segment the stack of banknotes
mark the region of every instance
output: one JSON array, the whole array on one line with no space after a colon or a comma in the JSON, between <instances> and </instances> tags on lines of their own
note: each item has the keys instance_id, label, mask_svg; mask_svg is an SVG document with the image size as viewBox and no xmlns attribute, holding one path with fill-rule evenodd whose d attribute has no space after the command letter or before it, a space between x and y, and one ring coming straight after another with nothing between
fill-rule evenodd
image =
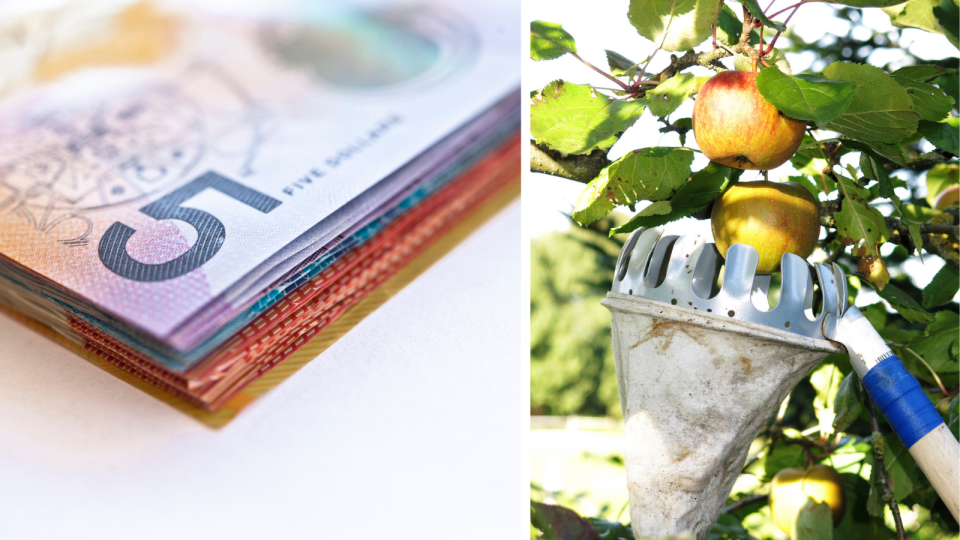
<instances>
[{"instance_id":1,"label":"stack of banknotes","mask_svg":"<svg viewBox=\"0 0 960 540\"><path fill-rule=\"evenodd\" d=\"M419 4L359 9L349 4L308 1L233 12L199 3L86 2L4 18L0 30L0 208L0 308L48 328L112 364L196 406L214 412L241 389L292 354L486 200L519 182L519 74L511 13L477 10L462 13L456 4Z\"/></svg>"}]
</instances>

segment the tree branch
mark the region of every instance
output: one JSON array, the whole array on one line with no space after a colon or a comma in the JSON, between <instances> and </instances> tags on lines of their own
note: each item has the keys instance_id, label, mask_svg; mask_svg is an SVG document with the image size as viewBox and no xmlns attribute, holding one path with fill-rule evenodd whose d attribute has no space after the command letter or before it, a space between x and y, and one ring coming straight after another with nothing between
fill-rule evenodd
<instances>
[{"instance_id":1,"label":"tree branch","mask_svg":"<svg viewBox=\"0 0 960 540\"><path fill-rule=\"evenodd\" d=\"M895 163L887 163L884 167L887 172L903 169L908 169L916 171L922 171L930 168L937 164L946 162L952 160L955 156L952 154L938 149L931 152L922 154L905 162L905 166L901 166Z\"/></svg>"},{"instance_id":2,"label":"tree branch","mask_svg":"<svg viewBox=\"0 0 960 540\"><path fill-rule=\"evenodd\" d=\"M530 144L530 171L544 173L584 183L588 183L596 177L602 169L608 166L611 162L607 157L606 151L597 150L585 155L570 155L564 156L559 152L537 144L531 139Z\"/></svg>"},{"instance_id":3,"label":"tree branch","mask_svg":"<svg viewBox=\"0 0 960 540\"><path fill-rule=\"evenodd\" d=\"M905 535L898 506L895 498L889 486L885 467L883 446L883 438L879 431L879 426L873 401L866 391L862 391L871 418L873 443L873 450L875 458L875 462L874 466L879 468L877 475L883 493L882 496L883 501L888 504L894 519L899 540L905 540Z\"/></svg>"}]
</instances>

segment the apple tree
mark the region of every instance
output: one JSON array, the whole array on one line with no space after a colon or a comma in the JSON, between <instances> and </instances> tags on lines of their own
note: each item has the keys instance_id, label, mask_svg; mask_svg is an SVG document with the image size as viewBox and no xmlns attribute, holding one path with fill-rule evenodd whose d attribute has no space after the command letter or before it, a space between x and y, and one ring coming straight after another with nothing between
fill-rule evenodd
<instances>
[{"instance_id":1,"label":"apple tree","mask_svg":"<svg viewBox=\"0 0 960 540\"><path fill-rule=\"evenodd\" d=\"M835 15L858 27L864 10L883 10L898 31L840 35L831 42L807 43L788 28L791 18L811 0L774 10L753 0L630 0L626 16L611 14L611 24L629 24L652 44L647 51L605 51L605 63L586 61L578 51L578 42L559 22L533 21L530 26L530 55L537 63L571 55L607 81L603 86L556 80L532 93L530 107L530 170L585 184L571 218L583 226L614 222L604 218L618 207L633 215L607 231L610 237L645 227L661 226L683 218L708 219L715 198L746 177L743 171L712 162L695 168L696 143L692 119L673 114L687 101L694 100L714 71L756 71L757 92L784 115L806 123L806 131L788 166L762 175L802 185L820 201L821 238L811 260L842 265L849 278L850 303L862 293L875 292L881 300L861 310L917 379L957 436L960 345L960 318L955 297L960 287L960 256L958 208L958 81L956 52L946 60L928 61L911 56L899 66L870 65L870 52L877 47L895 48L904 27L941 34L956 48L960 11L956 0L849 0L834 3ZM719 525L733 527L727 538L764 529L747 526L771 519L768 496L771 479L781 470L827 464L841 473L847 500L846 513L836 529L829 522L829 511L808 507L806 538L904 538L910 530L931 522L943 535L958 530L955 521L861 387L846 355L833 355L801 382L760 435L760 446L743 470L756 480L733 492ZM647 113L658 120L660 133L678 133L679 145L630 149L615 160L608 157L611 149ZM824 67L816 72L793 73L785 52L812 52ZM919 289L912 277L919 263L940 268L928 284ZM534 521L549 529L557 511L540 506L533 509ZM603 35L577 36L592 47L602 47ZM667 66L651 70L657 59L669 54Z\"/></svg>"}]
</instances>

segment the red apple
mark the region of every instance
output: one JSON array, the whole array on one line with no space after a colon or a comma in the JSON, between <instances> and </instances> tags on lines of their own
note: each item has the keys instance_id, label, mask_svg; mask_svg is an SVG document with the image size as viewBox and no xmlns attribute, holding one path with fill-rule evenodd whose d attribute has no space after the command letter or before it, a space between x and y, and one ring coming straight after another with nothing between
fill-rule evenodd
<instances>
[{"instance_id":1,"label":"red apple","mask_svg":"<svg viewBox=\"0 0 960 540\"><path fill-rule=\"evenodd\" d=\"M791 182L750 181L738 183L730 187L715 201L711 216L711 226L717 248L724 258L729 247L736 242L753 246L759 252L758 274L769 274L779 270L782 255L787 252L806 258L812 253L817 244L820 229L819 202L804 186Z\"/></svg>"},{"instance_id":2,"label":"red apple","mask_svg":"<svg viewBox=\"0 0 960 540\"><path fill-rule=\"evenodd\" d=\"M714 76L705 83L695 102L693 114L693 128L695 137L702 153L712 161L734 168L753 170L770 170L781 165L794 155L802 140L806 126L806 122L787 117L761 96L756 87L756 72L736 71L725 71Z\"/></svg>"}]
</instances>

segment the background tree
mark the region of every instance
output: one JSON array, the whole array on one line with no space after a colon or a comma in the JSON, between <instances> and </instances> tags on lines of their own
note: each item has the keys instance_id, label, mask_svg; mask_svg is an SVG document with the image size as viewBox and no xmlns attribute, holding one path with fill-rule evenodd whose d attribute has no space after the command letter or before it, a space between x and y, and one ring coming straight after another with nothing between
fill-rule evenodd
<instances>
[{"instance_id":1,"label":"background tree","mask_svg":"<svg viewBox=\"0 0 960 540\"><path fill-rule=\"evenodd\" d=\"M960 288L957 203L933 209L937 197L958 184L957 54L932 62L904 53L896 64L876 61L875 51L899 48L906 27L942 34L956 47L959 10L954 0L912 0L906 3L852 0L834 4L834 16L849 23L847 34L807 43L785 25L809 1L776 8L748 0L742 2L631 0L625 22L619 13L610 14L611 24L630 24L653 44L647 51L606 51L606 65L589 64L578 55L576 41L559 23L535 21L531 24L531 56L536 62L572 55L609 81L604 86L555 81L531 95L531 170L587 184L571 217L587 229L538 238L532 247L531 397L534 413L619 415L619 406L607 390L612 371L608 314L589 309L609 288L620 235L642 226L659 226L686 217L707 220L713 199L741 176L731 168L695 189L678 190L706 164L695 154L690 119L674 115L713 72L759 64L758 88L765 98L791 117L810 122L807 136L789 165L789 180L800 183L821 200L823 233L813 260L838 262L848 274L852 302L875 291L883 301L861 309L915 376L957 436L958 357L960 353L959 307L953 300ZM824 462L836 468L844 479L848 508L838 529L822 529L811 538L956 538L957 525L902 445L864 395L846 355L834 355L800 383L754 444L758 447L743 472L756 481L738 483L714 533L731 538L772 535L766 494L772 477L782 469ZM645 148L610 160L609 150L647 111L659 120L658 132L679 134L679 146ZM921 291L910 278L918 256L929 265L942 259L942 267ZM881 33L862 24L864 10L883 9L897 30ZM810 72L793 74L784 51L814 56ZM534 521L547 531L556 515L534 506ZM624 222L604 217L619 206L633 215ZM666 65L653 71L656 58L672 52ZM603 35L580 36L602 46ZM617 537L630 534L627 528L616 528ZM875 227L854 227L855 222L871 222ZM595 522L595 528L616 527Z\"/></svg>"}]
</instances>

